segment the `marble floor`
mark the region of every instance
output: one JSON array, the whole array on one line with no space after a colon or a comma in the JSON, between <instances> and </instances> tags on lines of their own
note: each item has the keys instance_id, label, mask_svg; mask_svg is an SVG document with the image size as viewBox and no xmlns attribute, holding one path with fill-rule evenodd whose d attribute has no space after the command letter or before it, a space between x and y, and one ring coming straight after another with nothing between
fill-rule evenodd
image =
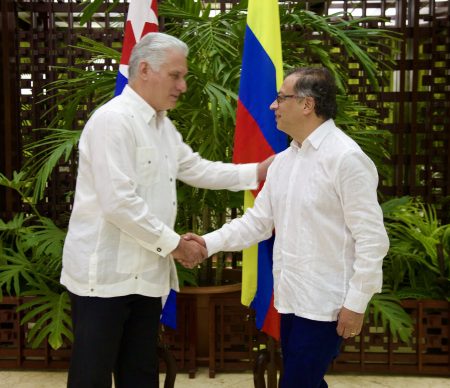
<instances>
[{"instance_id":1,"label":"marble floor","mask_svg":"<svg viewBox=\"0 0 450 388\"><path fill-rule=\"evenodd\" d=\"M351 375L335 374L333 375L328 375L326 379L330 388L440 388L450 388L450 378L438 377L412 377L369 375ZM0 388L66 388L67 371L12 371L0 370ZM214 379L210 379L206 368L204 369L199 369L195 379L189 379L187 374L178 374L175 385L176 388L213 388L217 387L226 388L253 388L253 376L249 373L218 373ZM163 382L164 376L161 374L161 387L163 387Z\"/></svg>"}]
</instances>

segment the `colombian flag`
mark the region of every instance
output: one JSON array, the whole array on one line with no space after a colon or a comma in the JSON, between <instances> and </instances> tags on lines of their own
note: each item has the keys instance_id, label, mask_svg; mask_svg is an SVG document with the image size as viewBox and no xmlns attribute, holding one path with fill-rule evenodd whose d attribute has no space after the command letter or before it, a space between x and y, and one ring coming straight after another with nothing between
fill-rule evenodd
<instances>
[{"instance_id":1,"label":"colombian flag","mask_svg":"<svg viewBox=\"0 0 450 388\"><path fill-rule=\"evenodd\" d=\"M136 43L145 35L150 32L158 32L158 17L157 0L130 0L125 28L124 39L120 64L116 82L115 95L120 95L122 91L128 82L128 65L131 52ZM167 298L163 298L163 309L161 318L161 322L169 327L176 328L176 292L172 289Z\"/></svg>"},{"instance_id":2,"label":"colombian flag","mask_svg":"<svg viewBox=\"0 0 450 388\"><path fill-rule=\"evenodd\" d=\"M269 109L270 104L274 101L283 80L281 42L278 0L249 0L247 23L244 41L244 47L235 132L233 162L238 163L258 162L285 149L287 145L287 138L285 134L277 130L274 113ZM273 305L273 290L272 257L273 237L243 252L242 304L255 308L256 314L256 327L279 340L279 316ZM258 191L246 191L244 203L245 208L252 207Z\"/></svg>"}]
</instances>

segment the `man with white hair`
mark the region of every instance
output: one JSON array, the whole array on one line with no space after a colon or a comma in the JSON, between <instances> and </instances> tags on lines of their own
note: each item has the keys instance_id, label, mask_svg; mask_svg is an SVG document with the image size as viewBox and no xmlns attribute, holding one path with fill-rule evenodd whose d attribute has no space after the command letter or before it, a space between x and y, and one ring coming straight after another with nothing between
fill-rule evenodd
<instances>
[{"instance_id":1,"label":"man with white hair","mask_svg":"<svg viewBox=\"0 0 450 388\"><path fill-rule=\"evenodd\" d=\"M196 242L184 240L173 230L177 208L176 179L200 188L240 190L256 188L259 181L264 179L271 158L259 164L234 165L204 160L187 145L166 114L167 110L174 108L180 95L186 91L186 83L188 47L182 41L162 33L148 33L133 49L129 63L129 83L121 94L98 109L86 124L79 142L79 164L74 204L64 248L61 281L71 294L74 340L67 387L88 388L111 387L113 372L116 388L158 387L159 383L156 347L161 309L161 297L167 295L171 288L178 289L178 281L173 257L188 267L193 267L206 257L206 249Z\"/></svg>"}]
</instances>

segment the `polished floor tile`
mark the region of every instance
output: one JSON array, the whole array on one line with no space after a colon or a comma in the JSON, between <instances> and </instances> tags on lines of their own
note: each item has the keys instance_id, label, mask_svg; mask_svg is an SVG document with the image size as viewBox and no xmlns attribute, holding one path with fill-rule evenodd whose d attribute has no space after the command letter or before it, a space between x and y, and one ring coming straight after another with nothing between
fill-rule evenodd
<instances>
[{"instance_id":1,"label":"polished floor tile","mask_svg":"<svg viewBox=\"0 0 450 388\"><path fill-rule=\"evenodd\" d=\"M442 377L416 377L369 375L352 375L335 374L326 376L326 379L330 388L446 388L450 388L450 379ZM67 371L10 371L0 370L0 388L66 388ZM209 379L207 369L201 368L198 372L195 379L189 379L188 375L184 374L179 374L176 380L175 387L178 388L253 388L253 376L249 373L218 373L214 379ZM161 387L164 378L161 374Z\"/></svg>"}]
</instances>

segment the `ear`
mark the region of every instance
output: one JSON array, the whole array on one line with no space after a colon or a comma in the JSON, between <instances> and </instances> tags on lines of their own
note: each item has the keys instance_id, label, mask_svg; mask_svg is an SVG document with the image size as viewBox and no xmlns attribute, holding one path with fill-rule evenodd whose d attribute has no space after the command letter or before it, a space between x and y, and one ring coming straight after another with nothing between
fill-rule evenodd
<instances>
[{"instance_id":1,"label":"ear","mask_svg":"<svg viewBox=\"0 0 450 388\"><path fill-rule=\"evenodd\" d=\"M314 110L315 106L315 101L313 97L307 96L309 97L305 97L304 102L304 106L303 108L305 112L303 113L308 114L315 111Z\"/></svg>"},{"instance_id":2,"label":"ear","mask_svg":"<svg viewBox=\"0 0 450 388\"><path fill-rule=\"evenodd\" d=\"M141 61L138 66L138 71L139 77L145 80L149 79L153 74L154 73L153 70L149 64L145 61Z\"/></svg>"}]
</instances>

